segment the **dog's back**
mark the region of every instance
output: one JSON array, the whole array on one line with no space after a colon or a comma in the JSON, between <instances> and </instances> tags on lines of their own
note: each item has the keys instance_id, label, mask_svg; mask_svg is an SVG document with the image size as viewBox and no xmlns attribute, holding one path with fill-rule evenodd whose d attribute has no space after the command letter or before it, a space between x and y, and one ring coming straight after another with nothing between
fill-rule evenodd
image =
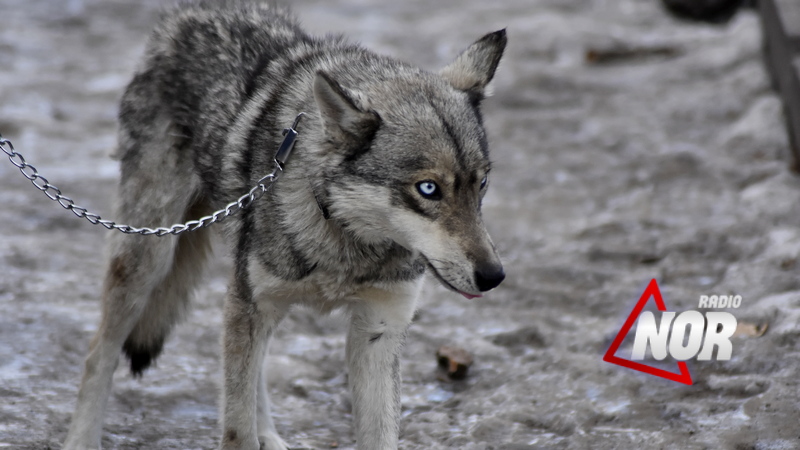
<instances>
[{"instance_id":1,"label":"dog's back","mask_svg":"<svg viewBox=\"0 0 800 450\"><path fill-rule=\"evenodd\" d=\"M169 121L176 148L182 149L193 144L220 145L224 132L235 120L246 100L255 93L259 71L283 58L296 47L312 41L285 10L259 3L230 1L188 3L164 12L148 43L144 60L122 98L120 113L121 140L119 152L124 170L128 160L136 159L138 151L149 151L136 147L136 138L143 132L142 127L151 127L155 117ZM211 171L213 164L204 165L204 171Z\"/></svg>"},{"instance_id":2,"label":"dog's back","mask_svg":"<svg viewBox=\"0 0 800 450\"><path fill-rule=\"evenodd\" d=\"M300 78L310 78L319 66L342 64L342 60L352 60L353 73L386 65L392 66L388 59L379 57L337 36L313 37L301 30L293 16L286 9L263 3L231 0L226 2L201 2L184 4L163 14L149 41L143 63L123 96L120 111L121 136L119 154L125 172L127 162L136 158L140 150L135 137L146 131L140 128L152 126L154 116L167 120L173 142L183 157L191 157L204 182L204 192L215 205L230 200L232 193L243 193L270 168L271 158L252 162L248 153L254 148L267 153L278 146L281 128L298 112L310 107L313 100L309 84ZM236 156L220 154L225 148L235 147ZM362 77L374 76L366 70ZM259 117L251 117L257 108ZM240 159L251 161L246 166Z\"/></svg>"}]
</instances>

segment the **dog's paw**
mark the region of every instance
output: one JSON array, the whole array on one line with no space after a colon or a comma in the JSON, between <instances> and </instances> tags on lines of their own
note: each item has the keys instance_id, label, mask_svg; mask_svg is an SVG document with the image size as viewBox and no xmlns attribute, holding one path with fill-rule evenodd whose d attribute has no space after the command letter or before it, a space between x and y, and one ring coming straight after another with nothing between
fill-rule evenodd
<instances>
[{"instance_id":1,"label":"dog's paw","mask_svg":"<svg viewBox=\"0 0 800 450\"><path fill-rule=\"evenodd\" d=\"M81 437L68 436L62 447L62 450L101 450L101 445L99 439L86 440Z\"/></svg>"},{"instance_id":2,"label":"dog's paw","mask_svg":"<svg viewBox=\"0 0 800 450\"><path fill-rule=\"evenodd\" d=\"M260 435L258 439L260 446L260 450L288 450L289 448L287 443L279 436L275 433L270 432L264 435Z\"/></svg>"}]
</instances>

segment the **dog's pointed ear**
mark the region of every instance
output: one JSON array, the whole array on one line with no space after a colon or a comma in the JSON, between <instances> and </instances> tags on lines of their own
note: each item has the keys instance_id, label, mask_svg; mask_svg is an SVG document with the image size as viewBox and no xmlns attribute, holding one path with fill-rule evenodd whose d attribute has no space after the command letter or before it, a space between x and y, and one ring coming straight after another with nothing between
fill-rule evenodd
<instances>
[{"instance_id":1,"label":"dog's pointed ear","mask_svg":"<svg viewBox=\"0 0 800 450\"><path fill-rule=\"evenodd\" d=\"M335 142L348 148L362 146L371 141L380 123L380 116L370 108L370 102L363 94L349 90L343 87L327 73L320 71L315 76L313 87L314 96L320 112L326 134Z\"/></svg>"},{"instance_id":2,"label":"dog's pointed ear","mask_svg":"<svg viewBox=\"0 0 800 450\"><path fill-rule=\"evenodd\" d=\"M483 99L487 95L487 86L493 78L507 43L506 29L502 29L484 36L474 43L457 57L455 61L442 69L439 74L454 87L469 94L476 103Z\"/></svg>"}]
</instances>

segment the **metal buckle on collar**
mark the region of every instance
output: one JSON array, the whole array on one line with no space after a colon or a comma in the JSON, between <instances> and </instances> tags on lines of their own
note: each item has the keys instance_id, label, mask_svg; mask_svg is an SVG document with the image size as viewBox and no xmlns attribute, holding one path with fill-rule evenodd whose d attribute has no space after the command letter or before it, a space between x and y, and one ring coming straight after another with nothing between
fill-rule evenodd
<instances>
[{"instance_id":1,"label":"metal buckle on collar","mask_svg":"<svg viewBox=\"0 0 800 450\"><path fill-rule=\"evenodd\" d=\"M285 136L276 154L274 159L277 166L282 172L286 162L294 146L298 133L296 129L300 121L305 113L301 112L296 117L290 128L284 129L282 134Z\"/></svg>"}]
</instances>

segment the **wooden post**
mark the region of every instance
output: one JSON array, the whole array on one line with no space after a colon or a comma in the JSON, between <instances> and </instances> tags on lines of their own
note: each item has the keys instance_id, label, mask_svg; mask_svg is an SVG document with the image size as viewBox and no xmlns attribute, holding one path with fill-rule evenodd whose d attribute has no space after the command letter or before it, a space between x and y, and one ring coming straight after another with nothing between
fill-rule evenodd
<instances>
[{"instance_id":1,"label":"wooden post","mask_svg":"<svg viewBox=\"0 0 800 450\"><path fill-rule=\"evenodd\" d=\"M758 0L758 8L761 18L764 37L764 46L765 62L771 78L773 86L782 97L787 121L787 128L793 159L792 169L796 172L800 172L800 0Z\"/></svg>"}]
</instances>

